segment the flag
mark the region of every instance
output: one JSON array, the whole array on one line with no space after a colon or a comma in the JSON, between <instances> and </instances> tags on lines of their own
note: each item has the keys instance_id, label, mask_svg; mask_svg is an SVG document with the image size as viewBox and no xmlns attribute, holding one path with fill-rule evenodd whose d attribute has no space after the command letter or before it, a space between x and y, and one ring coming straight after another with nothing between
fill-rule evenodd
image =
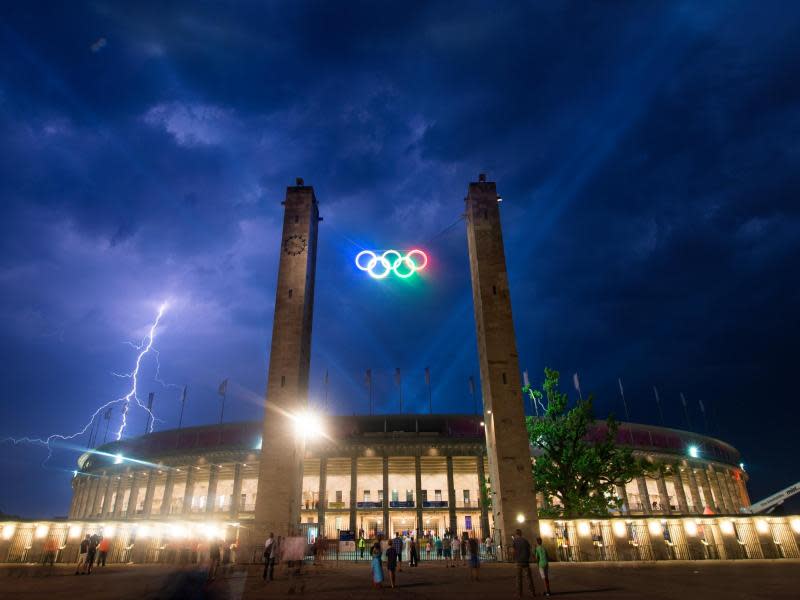
<instances>
[{"instance_id":1,"label":"flag","mask_svg":"<svg viewBox=\"0 0 800 600\"><path fill-rule=\"evenodd\" d=\"M618 382L621 395L624 396L624 392L623 385L621 379L622 378L618 378Z\"/></svg>"},{"instance_id":2,"label":"flag","mask_svg":"<svg viewBox=\"0 0 800 600\"><path fill-rule=\"evenodd\" d=\"M324 385L327 386L328 384L329 378L329 374L327 369L326 368L324 379Z\"/></svg>"},{"instance_id":3,"label":"flag","mask_svg":"<svg viewBox=\"0 0 800 600\"><path fill-rule=\"evenodd\" d=\"M372 386L371 385L371 380L372 378L371 373L371 369L367 369L365 373L365 385L368 387Z\"/></svg>"},{"instance_id":4,"label":"flag","mask_svg":"<svg viewBox=\"0 0 800 600\"><path fill-rule=\"evenodd\" d=\"M430 371L429 367L426 367L425 370L425 382L427 386L430 386L431 381L430 380Z\"/></svg>"},{"instance_id":5,"label":"flag","mask_svg":"<svg viewBox=\"0 0 800 600\"><path fill-rule=\"evenodd\" d=\"M395 375L395 382L398 387L401 383L401 372L400 368L396 368Z\"/></svg>"},{"instance_id":6,"label":"flag","mask_svg":"<svg viewBox=\"0 0 800 600\"><path fill-rule=\"evenodd\" d=\"M529 377L528 372L526 369L524 372L523 370L523 383L524 387L529 387L530 385Z\"/></svg>"},{"instance_id":7,"label":"flag","mask_svg":"<svg viewBox=\"0 0 800 600\"><path fill-rule=\"evenodd\" d=\"M581 392L579 378L578 374L577 372L573 374L573 380L574 386L576 391Z\"/></svg>"},{"instance_id":8,"label":"flag","mask_svg":"<svg viewBox=\"0 0 800 600\"><path fill-rule=\"evenodd\" d=\"M475 393L475 385L473 376L469 376L468 381L469 386L470 394L474 395Z\"/></svg>"},{"instance_id":9,"label":"flag","mask_svg":"<svg viewBox=\"0 0 800 600\"><path fill-rule=\"evenodd\" d=\"M228 382L228 380L226 377L219 385L218 389L218 393L219 395L224 397L226 394Z\"/></svg>"},{"instance_id":10,"label":"flag","mask_svg":"<svg viewBox=\"0 0 800 600\"><path fill-rule=\"evenodd\" d=\"M702 400L698 400L699 405L701 412L703 412L705 415L705 409L704 404Z\"/></svg>"},{"instance_id":11,"label":"flag","mask_svg":"<svg viewBox=\"0 0 800 600\"><path fill-rule=\"evenodd\" d=\"M685 409L687 406L687 402L683 393L681 391L680 395L683 406Z\"/></svg>"},{"instance_id":12,"label":"flag","mask_svg":"<svg viewBox=\"0 0 800 600\"><path fill-rule=\"evenodd\" d=\"M653 387L655 398L657 403L660 404L660 399L658 391L656 387L654 385Z\"/></svg>"},{"instance_id":13,"label":"flag","mask_svg":"<svg viewBox=\"0 0 800 600\"><path fill-rule=\"evenodd\" d=\"M187 391L188 387L186 384L183 389L182 396L182 403L185 403L187 396Z\"/></svg>"}]
</instances>

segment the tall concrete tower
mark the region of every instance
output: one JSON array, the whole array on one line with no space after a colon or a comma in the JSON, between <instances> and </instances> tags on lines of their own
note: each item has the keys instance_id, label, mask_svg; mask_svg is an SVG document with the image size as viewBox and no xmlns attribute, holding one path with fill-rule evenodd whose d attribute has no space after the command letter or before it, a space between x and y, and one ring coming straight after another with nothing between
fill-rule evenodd
<instances>
[{"instance_id":1,"label":"tall concrete tower","mask_svg":"<svg viewBox=\"0 0 800 600\"><path fill-rule=\"evenodd\" d=\"M315 276L319 213L313 188L298 178L295 185L287 188L284 204L284 217L270 356L257 496L255 510L254 544L263 543L265 534L271 531L278 535L287 535L300 521L300 502L302 487L302 466L305 443L297 433L293 416L303 413L307 408Z\"/></svg>"},{"instance_id":2,"label":"tall concrete tower","mask_svg":"<svg viewBox=\"0 0 800 600\"><path fill-rule=\"evenodd\" d=\"M520 528L530 541L538 534L538 519L528 438L525 426L518 362L499 210L499 200L495 183L486 181L485 175L480 175L478 182L470 183L465 201L470 263L484 411L485 432L488 453L494 524L504 546L509 546L515 529Z\"/></svg>"}]
</instances>

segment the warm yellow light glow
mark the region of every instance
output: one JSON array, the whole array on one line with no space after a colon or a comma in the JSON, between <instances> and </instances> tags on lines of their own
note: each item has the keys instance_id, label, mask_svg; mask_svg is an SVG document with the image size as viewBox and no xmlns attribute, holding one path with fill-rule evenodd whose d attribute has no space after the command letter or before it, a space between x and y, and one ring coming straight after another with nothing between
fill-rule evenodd
<instances>
[{"instance_id":1,"label":"warm yellow light glow","mask_svg":"<svg viewBox=\"0 0 800 600\"><path fill-rule=\"evenodd\" d=\"M719 523L721 533L729 535L734 533L734 527L732 522L728 520L724 520Z\"/></svg>"},{"instance_id":2,"label":"warm yellow light glow","mask_svg":"<svg viewBox=\"0 0 800 600\"><path fill-rule=\"evenodd\" d=\"M698 531L697 523L694 520L684 521L684 527L686 534L693 537L697 535Z\"/></svg>"},{"instance_id":3,"label":"warm yellow light glow","mask_svg":"<svg viewBox=\"0 0 800 600\"><path fill-rule=\"evenodd\" d=\"M765 534L769 532L769 525L767 521L763 519L757 519L756 522L756 528L759 533Z\"/></svg>"},{"instance_id":4,"label":"warm yellow light glow","mask_svg":"<svg viewBox=\"0 0 800 600\"><path fill-rule=\"evenodd\" d=\"M145 539L151 536L151 531L149 527L145 525L139 525L136 531L137 537Z\"/></svg>"},{"instance_id":5,"label":"warm yellow light glow","mask_svg":"<svg viewBox=\"0 0 800 600\"><path fill-rule=\"evenodd\" d=\"M82 527L80 525L74 524L70 526L68 536L73 539L76 538L80 537L82 531Z\"/></svg>"},{"instance_id":6,"label":"warm yellow light glow","mask_svg":"<svg viewBox=\"0 0 800 600\"><path fill-rule=\"evenodd\" d=\"M794 532L798 534L800 534L800 520L799 518L795 518L791 520L791 526Z\"/></svg>"},{"instance_id":7,"label":"warm yellow light glow","mask_svg":"<svg viewBox=\"0 0 800 600\"><path fill-rule=\"evenodd\" d=\"M49 526L46 524L37 524L35 531L35 538L40 539L47 535L49 531Z\"/></svg>"},{"instance_id":8,"label":"warm yellow light glow","mask_svg":"<svg viewBox=\"0 0 800 600\"><path fill-rule=\"evenodd\" d=\"M587 536L590 535L590 531L591 531L589 522L582 521L578 523L578 531L579 535L583 536Z\"/></svg>"},{"instance_id":9,"label":"warm yellow light glow","mask_svg":"<svg viewBox=\"0 0 800 600\"><path fill-rule=\"evenodd\" d=\"M110 538L114 536L115 531L115 527L112 525L107 525L102 528L102 536L105 537Z\"/></svg>"},{"instance_id":10,"label":"warm yellow light glow","mask_svg":"<svg viewBox=\"0 0 800 600\"><path fill-rule=\"evenodd\" d=\"M625 536L627 532L626 524L620 520L614 520L613 523L612 528L616 536L621 537Z\"/></svg>"},{"instance_id":11,"label":"warm yellow light glow","mask_svg":"<svg viewBox=\"0 0 800 600\"><path fill-rule=\"evenodd\" d=\"M545 537L552 537L553 533L552 526L547 522L540 522L540 534Z\"/></svg>"},{"instance_id":12,"label":"warm yellow light glow","mask_svg":"<svg viewBox=\"0 0 800 600\"><path fill-rule=\"evenodd\" d=\"M299 437L310 438L323 434L323 429L322 422L318 415L307 411L293 416L295 432Z\"/></svg>"},{"instance_id":13,"label":"warm yellow light glow","mask_svg":"<svg viewBox=\"0 0 800 600\"><path fill-rule=\"evenodd\" d=\"M520 524L525 522L525 516L521 513L517 515L516 519L519 524L520 522Z\"/></svg>"},{"instance_id":14,"label":"warm yellow light glow","mask_svg":"<svg viewBox=\"0 0 800 600\"><path fill-rule=\"evenodd\" d=\"M663 533L663 529L661 523L657 521L649 521L648 526L649 532L653 535L660 535Z\"/></svg>"},{"instance_id":15,"label":"warm yellow light glow","mask_svg":"<svg viewBox=\"0 0 800 600\"><path fill-rule=\"evenodd\" d=\"M9 540L14 534L16 527L14 524L7 524L3 526L2 534L3 540Z\"/></svg>"},{"instance_id":16,"label":"warm yellow light glow","mask_svg":"<svg viewBox=\"0 0 800 600\"><path fill-rule=\"evenodd\" d=\"M185 538L188 536L188 532L186 528L180 525L170 524L168 527L168 532L170 536L174 538Z\"/></svg>"}]
</instances>

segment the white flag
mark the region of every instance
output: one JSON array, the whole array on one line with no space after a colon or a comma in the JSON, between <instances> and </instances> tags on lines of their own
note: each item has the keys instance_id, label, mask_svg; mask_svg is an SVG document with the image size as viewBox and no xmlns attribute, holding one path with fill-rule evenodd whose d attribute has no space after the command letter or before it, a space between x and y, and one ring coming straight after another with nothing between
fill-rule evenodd
<instances>
[{"instance_id":1,"label":"white flag","mask_svg":"<svg viewBox=\"0 0 800 600\"><path fill-rule=\"evenodd\" d=\"M624 396L624 392L623 385L621 379L622 378L618 378L618 382L621 395Z\"/></svg>"},{"instance_id":2,"label":"white flag","mask_svg":"<svg viewBox=\"0 0 800 600\"><path fill-rule=\"evenodd\" d=\"M577 371L573 376L573 380L574 386L576 391L581 392L580 387L579 377Z\"/></svg>"},{"instance_id":3,"label":"white flag","mask_svg":"<svg viewBox=\"0 0 800 600\"><path fill-rule=\"evenodd\" d=\"M686 407L687 407L687 402L683 393L681 391L680 395L682 402L683 406Z\"/></svg>"},{"instance_id":4,"label":"white flag","mask_svg":"<svg viewBox=\"0 0 800 600\"><path fill-rule=\"evenodd\" d=\"M530 385L529 379L528 372L526 369L524 372L523 370L523 381L524 387L529 387Z\"/></svg>"},{"instance_id":5,"label":"white flag","mask_svg":"<svg viewBox=\"0 0 800 600\"><path fill-rule=\"evenodd\" d=\"M228 383L228 379L226 377L219 385L218 390L218 394L221 396L225 396L227 388Z\"/></svg>"}]
</instances>

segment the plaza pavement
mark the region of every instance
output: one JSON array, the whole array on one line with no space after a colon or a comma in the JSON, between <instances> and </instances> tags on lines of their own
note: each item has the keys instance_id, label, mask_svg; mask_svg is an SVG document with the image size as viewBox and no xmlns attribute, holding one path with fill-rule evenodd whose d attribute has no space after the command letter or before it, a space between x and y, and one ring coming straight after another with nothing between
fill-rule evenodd
<instances>
[{"instance_id":1,"label":"plaza pavement","mask_svg":"<svg viewBox=\"0 0 800 600\"><path fill-rule=\"evenodd\" d=\"M364 599L372 598L430 600L452 598L462 600L500 600L516 598L514 565L488 564L481 566L481 581L471 584L467 567L445 569L440 563L424 563L416 569L405 568L399 575L399 589L371 590L368 564L326 564L306 567L300 575L291 575L282 571L276 581L264 585L257 567L248 567L221 574L212 584L205 583L205 572L195 567L182 569L160 565L112 565L87 576L75 576L71 567L53 567L0 565L0 599L82 600L86 599L153 600L181 599L240 600L282 598L311 598L315 600ZM720 562L615 563L554 564L550 567L554 597L598 600L628 598L703 600L758 599L800 599L800 560ZM542 593L541 584L537 577L537 592Z\"/></svg>"}]
</instances>

